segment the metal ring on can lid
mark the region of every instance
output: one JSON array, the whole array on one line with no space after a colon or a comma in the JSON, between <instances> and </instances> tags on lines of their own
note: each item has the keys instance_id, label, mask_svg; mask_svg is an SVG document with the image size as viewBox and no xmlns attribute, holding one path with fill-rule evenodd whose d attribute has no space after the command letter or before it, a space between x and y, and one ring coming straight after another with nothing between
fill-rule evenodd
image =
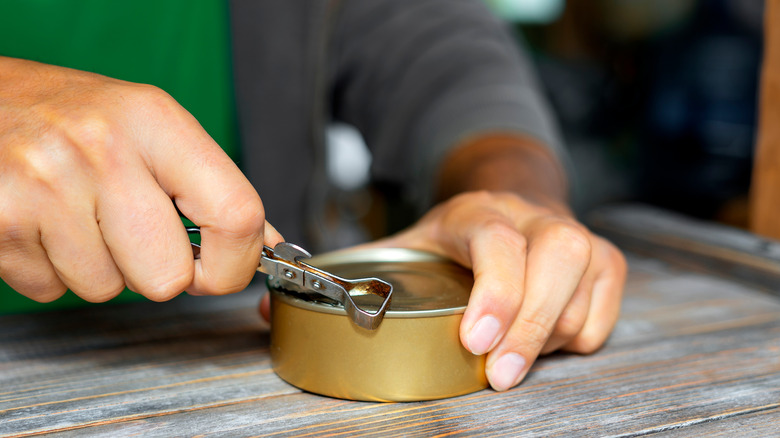
<instances>
[{"instance_id":1,"label":"metal ring on can lid","mask_svg":"<svg viewBox=\"0 0 780 438\"><path fill-rule=\"evenodd\" d=\"M332 253L308 259L309 264L344 277L376 276L393 284L394 296L381 325L374 331L362 329L348 319L343 306L327 298L285 291L280 282L269 279L272 301L271 355L274 369L284 380L307 391L340 398L377 401L408 401L434 399L466 394L487 387L485 372L485 356L474 356L462 346L459 337L459 326L473 283L473 277L470 271L446 259L430 253L406 249L365 249ZM371 297L355 297L361 306L372 307Z\"/></svg>"}]
</instances>

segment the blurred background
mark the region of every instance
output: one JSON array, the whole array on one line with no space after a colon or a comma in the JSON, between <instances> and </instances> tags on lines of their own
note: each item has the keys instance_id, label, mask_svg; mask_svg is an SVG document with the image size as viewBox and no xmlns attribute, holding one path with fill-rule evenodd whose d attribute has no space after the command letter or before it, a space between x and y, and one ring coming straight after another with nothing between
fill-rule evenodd
<instances>
[{"instance_id":1,"label":"blurred background","mask_svg":"<svg viewBox=\"0 0 780 438\"><path fill-rule=\"evenodd\" d=\"M573 202L578 215L607 203L639 201L697 217L743 227L747 226L747 203L757 118L757 93L762 48L763 0L484 0L516 33L535 59L539 76L558 117L575 168ZM334 126L330 131L331 173L337 187L355 194L368 177L367 167L371 157L360 146L360 136L345 126ZM363 238L335 233L331 236L342 244ZM362 214L353 208L352 217ZM350 205L367 205L360 200Z\"/></svg>"},{"instance_id":2,"label":"blurred background","mask_svg":"<svg viewBox=\"0 0 780 438\"><path fill-rule=\"evenodd\" d=\"M748 194L757 118L757 93L762 48L763 0L494 0L489 2L499 14L512 22L534 53L542 82L557 113L577 171L575 204L579 213L606 202L640 201L703 218L746 227ZM540 12L523 14L522 2L527 10L536 3Z\"/></svg>"}]
</instances>

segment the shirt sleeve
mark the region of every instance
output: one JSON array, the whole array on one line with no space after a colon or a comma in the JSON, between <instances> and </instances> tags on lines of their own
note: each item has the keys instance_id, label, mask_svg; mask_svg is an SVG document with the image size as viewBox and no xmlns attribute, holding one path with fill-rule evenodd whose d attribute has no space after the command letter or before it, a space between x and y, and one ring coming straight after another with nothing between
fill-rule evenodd
<instances>
[{"instance_id":1,"label":"shirt sleeve","mask_svg":"<svg viewBox=\"0 0 780 438\"><path fill-rule=\"evenodd\" d=\"M562 162L567 163L556 124L526 55L509 29L478 0L344 0L335 23L331 45L333 52L331 70L332 92L330 97L334 118L358 127L373 154L372 171L375 179L403 185L417 204L429 204L438 164L450 149L481 134L499 132L533 137L550 149Z\"/></svg>"}]
</instances>

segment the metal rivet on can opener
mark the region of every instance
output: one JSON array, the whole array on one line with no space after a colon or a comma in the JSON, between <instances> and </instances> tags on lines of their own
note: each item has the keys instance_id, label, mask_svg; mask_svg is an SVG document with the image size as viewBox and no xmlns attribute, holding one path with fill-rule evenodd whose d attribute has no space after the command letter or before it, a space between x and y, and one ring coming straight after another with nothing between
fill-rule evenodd
<instances>
[{"instance_id":1,"label":"metal rivet on can opener","mask_svg":"<svg viewBox=\"0 0 780 438\"><path fill-rule=\"evenodd\" d=\"M289 270L284 269L284 276L289 279L294 279L295 277L295 273L294 273Z\"/></svg>"},{"instance_id":2,"label":"metal rivet on can opener","mask_svg":"<svg viewBox=\"0 0 780 438\"><path fill-rule=\"evenodd\" d=\"M317 280L314 280L312 283L313 288L316 289L320 289L322 288L322 284Z\"/></svg>"}]
</instances>

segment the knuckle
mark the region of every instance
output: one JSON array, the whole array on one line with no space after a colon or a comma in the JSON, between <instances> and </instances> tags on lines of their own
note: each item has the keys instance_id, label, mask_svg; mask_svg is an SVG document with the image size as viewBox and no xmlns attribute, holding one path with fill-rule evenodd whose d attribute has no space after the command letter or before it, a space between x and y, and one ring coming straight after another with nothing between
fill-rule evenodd
<instances>
[{"instance_id":1,"label":"knuckle","mask_svg":"<svg viewBox=\"0 0 780 438\"><path fill-rule=\"evenodd\" d=\"M235 278L215 278L204 280L204 284L206 292L212 295L225 295L239 292L245 289L251 279L251 277L245 281L240 281Z\"/></svg>"},{"instance_id":2,"label":"knuckle","mask_svg":"<svg viewBox=\"0 0 780 438\"><path fill-rule=\"evenodd\" d=\"M153 301L161 302L170 300L185 290L185 288L191 284L192 280L193 271L179 269L175 271L173 269L167 278L156 278L151 281L147 281L139 284L131 289Z\"/></svg>"},{"instance_id":3,"label":"knuckle","mask_svg":"<svg viewBox=\"0 0 780 438\"><path fill-rule=\"evenodd\" d=\"M73 160L71 164L78 163L102 175L106 172L114 169L112 158L116 155L113 150L113 132L112 123L101 115L88 115L77 120L66 128L67 145Z\"/></svg>"},{"instance_id":4,"label":"knuckle","mask_svg":"<svg viewBox=\"0 0 780 438\"><path fill-rule=\"evenodd\" d=\"M67 290L66 286L58 285L49 285L45 286L34 286L28 290L35 290L32 292L18 291L23 295L28 297L39 303L48 303L57 300L65 294Z\"/></svg>"},{"instance_id":5,"label":"knuckle","mask_svg":"<svg viewBox=\"0 0 780 438\"><path fill-rule=\"evenodd\" d=\"M556 246L565 247L568 253L579 258L589 258L592 250L592 245L589 237L589 233L580 226L568 221L556 221L545 228L544 237L554 243Z\"/></svg>"},{"instance_id":6,"label":"knuckle","mask_svg":"<svg viewBox=\"0 0 780 438\"><path fill-rule=\"evenodd\" d=\"M61 282L57 278L54 272L43 269L37 269L34 274L23 268L18 270L18 264L12 264L8 266L4 263L0 263L0 277L7 281L10 286L19 293L37 302L44 303L52 302L65 294L67 287Z\"/></svg>"},{"instance_id":7,"label":"knuckle","mask_svg":"<svg viewBox=\"0 0 780 438\"><path fill-rule=\"evenodd\" d=\"M90 151L100 151L111 142L111 134L112 130L110 122L102 116L95 114L80 118L65 128L71 141Z\"/></svg>"},{"instance_id":8,"label":"knuckle","mask_svg":"<svg viewBox=\"0 0 780 438\"><path fill-rule=\"evenodd\" d=\"M597 242L600 244L599 253L606 263L606 273L611 280L620 285L624 283L628 272L629 266L624 254L615 246L610 242L603 238L597 236ZM622 290L622 286L618 289Z\"/></svg>"},{"instance_id":9,"label":"knuckle","mask_svg":"<svg viewBox=\"0 0 780 438\"><path fill-rule=\"evenodd\" d=\"M152 114L167 114L173 109L177 109L181 107L172 96L162 89L153 85L143 84L128 84L132 88L130 91L131 101L140 109L144 111L151 111Z\"/></svg>"},{"instance_id":10,"label":"knuckle","mask_svg":"<svg viewBox=\"0 0 780 438\"><path fill-rule=\"evenodd\" d=\"M150 103L155 103L167 104L172 98L169 94L162 89L156 86L148 84L133 83L127 85L133 88L133 93L140 98Z\"/></svg>"},{"instance_id":11,"label":"knuckle","mask_svg":"<svg viewBox=\"0 0 780 438\"><path fill-rule=\"evenodd\" d=\"M483 223L482 232L487 234L496 241L501 241L509 245L516 247L516 249L524 252L527 247L527 239L516 229L514 225L508 222L505 218L498 217L488 219Z\"/></svg>"},{"instance_id":12,"label":"knuckle","mask_svg":"<svg viewBox=\"0 0 780 438\"><path fill-rule=\"evenodd\" d=\"M606 340L604 337L585 334L577 335L566 347L566 350L582 354L591 354L599 350Z\"/></svg>"},{"instance_id":13,"label":"knuckle","mask_svg":"<svg viewBox=\"0 0 780 438\"><path fill-rule=\"evenodd\" d=\"M16 184L20 184L27 190L37 190L39 195L59 194L66 192L82 179L82 172L73 171L83 167L95 167L96 160L105 160L108 155L103 144L105 134L95 132L106 128L98 128L82 127L80 122L73 124L62 122L55 132L44 133L37 140L20 142L8 147L3 168Z\"/></svg>"},{"instance_id":14,"label":"knuckle","mask_svg":"<svg viewBox=\"0 0 780 438\"><path fill-rule=\"evenodd\" d=\"M559 318L555 326L554 333L561 338L568 339L574 338L582 329L585 323L587 316L586 312L582 312L573 310L566 310Z\"/></svg>"},{"instance_id":15,"label":"knuckle","mask_svg":"<svg viewBox=\"0 0 780 438\"><path fill-rule=\"evenodd\" d=\"M555 321L547 315L543 313L538 313L532 317L528 317L522 318L522 330L518 335L522 337L518 341L530 346L536 350L540 350L550 337L552 332Z\"/></svg>"},{"instance_id":16,"label":"knuckle","mask_svg":"<svg viewBox=\"0 0 780 438\"><path fill-rule=\"evenodd\" d=\"M219 215L221 228L238 237L254 236L260 234L264 228L265 216L263 206L259 197L254 190L241 192L237 191L225 200L223 207L218 210L222 213Z\"/></svg>"},{"instance_id":17,"label":"knuckle","mask_svg":"<svg viewBox=\"0 0 780 438\"><path fill-rule=\"evenodd\" d=\"M10 148L9 152L11 163L10 167L14 174L27 184L32 183L28 188L37 187L46 187L50 189L55 189L65 182L64 176L69 172L68 165L71 154L65 142L61 139L46 138L37 143L20 143Z\"/></svg>"},{"instance_id":18,"label":"knuckle","mask_svg":"<svg viewBox=\"0 0 780 438\"><path fill-rule=\"evenodd\" d=\"M10 249L18 249L27 245L34 240L35 236L30 227L26 226L24 222L11 215L0 215L0 247L4 252Z\"/></svg>"},{"instance_id":19,"label":"knuckle","mask_svg":"<svg viewBox=\"0 0 780 438\"><path fill-rule=\"evenodd\" d=\"M616 268L617 272L624 276L628 269L628 264L624 254L614 246L610 244L610 257L612 262L612 266Z\"/></svg>"},{"instance_id":20,"label":"knuckle","mask_svg":"<svg viewBox=\"0 0 780 438\"><path fill-rule=\"evenodd\" d=\"M73 292L88 302L96 303L100 303L108 301L116 297L124 290L125 286L124 282L120 277L105 281L100 284L91 285L82 289L78 289L72 288Z\"/></svg>"}]
</instances>

